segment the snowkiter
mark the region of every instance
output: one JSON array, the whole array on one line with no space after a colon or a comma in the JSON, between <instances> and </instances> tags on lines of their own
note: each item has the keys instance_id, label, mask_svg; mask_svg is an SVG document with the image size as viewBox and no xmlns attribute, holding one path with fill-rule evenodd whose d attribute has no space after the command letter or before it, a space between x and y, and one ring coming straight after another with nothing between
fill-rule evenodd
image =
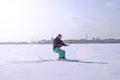
<instances>
[{"instance_id":1,"label":"snowkiter","mask_svg":"<svg viewBox=\"0 0 120 80\"><path fill-rule=\"evenodd\" d=\"M59 49L63 46L68 46L61 40L62 36L63 35L59 34L58 35L53 41L53 51L59 54L59 59L66 59L65 56L65 50Z\"/></svg>"}]
</instances>

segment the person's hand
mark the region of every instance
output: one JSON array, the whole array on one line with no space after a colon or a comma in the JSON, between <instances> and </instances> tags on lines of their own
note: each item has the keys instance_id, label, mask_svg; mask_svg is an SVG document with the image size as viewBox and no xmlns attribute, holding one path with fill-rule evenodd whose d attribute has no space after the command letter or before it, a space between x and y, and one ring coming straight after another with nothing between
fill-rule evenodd
<instances>
[{"instance_id":1,"label":"person's hand","mask_svg":"<svg viewBox=\"0 0 120 80\"><path fill-rule=\"evenodd\" d=\"M68 47L70 44L67 44Z\"/></svg>"},{"instance_id":2,"label":"person's hand","mask_svg":"<svg viewBox=\"0 0 120 80\"><path fill-rule=\"evenodd\" d=\"M67 44L64 46L69 46L71 44Z\"/></svg>"}]
</instances>

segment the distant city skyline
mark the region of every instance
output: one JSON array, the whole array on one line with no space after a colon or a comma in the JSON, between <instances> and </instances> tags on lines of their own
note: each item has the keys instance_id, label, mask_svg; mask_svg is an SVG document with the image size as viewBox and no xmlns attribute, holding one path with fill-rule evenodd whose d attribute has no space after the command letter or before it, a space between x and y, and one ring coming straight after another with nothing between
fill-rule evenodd
<instances>
[{"instance_id":1,"label":"distant city skyline","mask_svg":"<svg viewBox=\"0 0 120 80\"><path fill-rule=\"evenodd\" d=\"M63 39L79 39L86 38L90 39L94 37L107 38L120 38L120 21L120 0L1 0L0 3L0 42L5 41L30 41L33 39L39 40L44 39L49 39L53 36L54 37L58 35L59 33L63 35Z\"/></svg>"}]
</instances>

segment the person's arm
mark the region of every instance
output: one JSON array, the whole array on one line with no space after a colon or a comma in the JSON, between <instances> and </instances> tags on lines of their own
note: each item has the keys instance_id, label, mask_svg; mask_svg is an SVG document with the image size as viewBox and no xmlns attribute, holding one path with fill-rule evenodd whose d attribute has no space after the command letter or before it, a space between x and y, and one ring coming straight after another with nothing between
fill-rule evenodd
<instances>
[{"instance_id":1,"label":"person's arm","mask_svg":"<svg viewBox=\"0 0 120 80\"><path fill-rule=\"evenodd\" d=\"M61 39L62 46L68 46L62 41Z\"/></svg>"}]
</instances>

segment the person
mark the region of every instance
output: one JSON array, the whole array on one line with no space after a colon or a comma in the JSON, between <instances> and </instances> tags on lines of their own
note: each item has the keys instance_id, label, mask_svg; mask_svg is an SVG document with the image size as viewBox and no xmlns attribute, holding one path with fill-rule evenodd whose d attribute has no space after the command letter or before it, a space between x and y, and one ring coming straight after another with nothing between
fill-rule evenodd
<instances>
[{"instance_id":1,"label":"person","mask_svg":"<svg viewBox=\"0 0 120 80\"><path fill-rule=\"evenodd\" d=\"M59 54L59 59L66 59L65 54L65 50L59 49L63 46L69 46L67 45L61 40L62 36L63 35L59 34L58 35L53 41L53 51Z\"/></svg>"}]
</instances>

